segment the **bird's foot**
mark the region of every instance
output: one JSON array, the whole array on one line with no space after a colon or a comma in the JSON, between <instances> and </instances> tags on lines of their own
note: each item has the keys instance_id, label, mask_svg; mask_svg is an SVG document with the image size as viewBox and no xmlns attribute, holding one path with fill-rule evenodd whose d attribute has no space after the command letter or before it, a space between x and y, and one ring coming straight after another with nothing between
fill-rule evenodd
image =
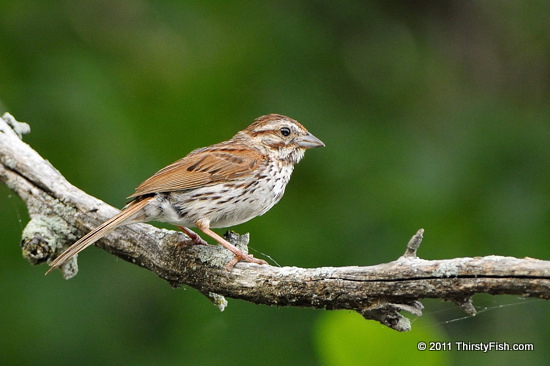
<instances>
[{"instance_id":1,"label":"bird's foot","mask_svg":"<svg viewBox=\"0 0 550 366\"><path fill-rule=\"evenodd\" d=\"M240 261L245 261L251 263L255 263L260 265L269 264L264 260L255 258L251 255L240 252L241 253L235 253L234 252L235 256L225 267L226 272L231 272L232 268Z\"/></svg>"},{"instance_id":2,"label":"bird's foot","mask_svg":"<svg viewBox=\"0 0 550 366\"><path fill-rule=\"evenodd\" d=\"M180 226L176 226L183 232L192 240L193 244L200 245L208 245L208 243L192 230L186 227ZM188 245L190 243L183 241L178 244L178 246Z\"/></svg>"}]
</instances>

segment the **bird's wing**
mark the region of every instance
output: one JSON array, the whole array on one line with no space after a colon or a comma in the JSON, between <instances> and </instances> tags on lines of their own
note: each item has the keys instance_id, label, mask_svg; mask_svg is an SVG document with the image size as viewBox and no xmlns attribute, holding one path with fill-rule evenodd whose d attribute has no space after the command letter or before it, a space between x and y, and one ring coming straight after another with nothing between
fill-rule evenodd
<instances>
[{"instance_id":1,"label":"bird's wing","mask_svg":"<svg viewBox=\"0 0 550 366\"><path fill-rule=\"evenodd\" d=\"M193 189L198 187L210 185L225 181L230 182L247 175L252 174L266 164L266 160L260 152L242 145L231 145L220 144L195 150L183 158L160 170L137 187L135 193L128 198L132 198L158 192L168 192Z\"/></svg>"}]
</instances>

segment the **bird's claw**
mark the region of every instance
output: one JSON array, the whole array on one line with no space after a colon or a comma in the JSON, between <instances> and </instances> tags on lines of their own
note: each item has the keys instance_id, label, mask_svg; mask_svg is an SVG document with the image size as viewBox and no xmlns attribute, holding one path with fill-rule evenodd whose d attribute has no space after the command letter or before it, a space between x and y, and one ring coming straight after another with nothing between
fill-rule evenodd
<instances>
[{"instance_id":1,"label":"bird's claw","mask_svg":"<svg viewBox=\"0 0 550 366\"><path fill-rule=\"evenodd\" d=\"M268 264L265 260L259 259L256 258L249 254L246 254L242 253L239 255L235 255L235 257L225 266L225 270L230 273L232 269L239 261L243 261L251 263L255 263L261 265Z\"/></svg>"}]
</instances>

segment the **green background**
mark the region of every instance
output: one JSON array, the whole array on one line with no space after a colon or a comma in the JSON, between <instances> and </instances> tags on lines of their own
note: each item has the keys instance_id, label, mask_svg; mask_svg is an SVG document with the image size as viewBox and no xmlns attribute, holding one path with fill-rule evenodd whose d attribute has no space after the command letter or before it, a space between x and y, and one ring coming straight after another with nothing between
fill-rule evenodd
<instances>
[{"instance_id":1,"label":"green background","mask_svg":"<svg viewBox=\"0 0 550 366\"><path fill-rule=\"evenodd\" d=\"M260 115L277 112L296 118L327 145L309 152L295 171L284 198L268 214L232 229L251 233L251 247L285 265L309 267L376 264L393 260L403 253L407 242L420 226L427 230L418 255L426 259L493 255L548 259L550 228L550 4L545 1L209 1L37 1L0 1L0 109L31 125L32 133L24 138L75 185L119 208L142 180L193 149L225 140ZM258 306L233 299L222 314L194 289L172 289L154 275L93 247L80 256L80 274L67 282L58 274L43 277L46 266L31 267L20 255L19 239L28 218L24 204L5 187L0 185L0 360L2 365L64 364L203 365L263 365L456 364L474 360L491 366L522 361L542 365L550 358L549 337L550 308L546 301L476 295L474 301L481 313L468 319L451 303L427 299L425 316L413 320L413 331L407 335L391 331L354 313ZM416 346L418 341L534 343L535 352L418 352Z\"/></svg>"}]
</instances>

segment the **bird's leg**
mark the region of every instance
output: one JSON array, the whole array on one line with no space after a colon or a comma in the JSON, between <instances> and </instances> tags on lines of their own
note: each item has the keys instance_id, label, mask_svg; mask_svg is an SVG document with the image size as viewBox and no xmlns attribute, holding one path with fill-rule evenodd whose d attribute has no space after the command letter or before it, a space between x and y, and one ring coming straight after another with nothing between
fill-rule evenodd
<instances>
[{"instance_id":1,"label":"bird's leg","mask_svg":"<svg viewBox=\"0 0 550 366\"><path fill-rule=\"evenodd\" d=\"M192 239L192 240L195 244L202 245L208 245L208 243L197 234L195 232L188 228L183 226L177 226L179 229Z\"/></svg>"},{"instance_id":2,"label":"bird's leg","mask_svg":"<svg viewBox=\"0 0 550 366\"><path fill-rule=\"evenodd\" d=\"M228 263L225 267L226 271L230 272L234 265L240 261L243 260L247 262L259 264L267 264L267 262L263 260L255 258L251 254L246 254L213 231L209 227L209 221L196 220L195 224L200 230L214 239L220 244L230 251L235 255L235 258Z\"/></svg>"}]
</instances>

